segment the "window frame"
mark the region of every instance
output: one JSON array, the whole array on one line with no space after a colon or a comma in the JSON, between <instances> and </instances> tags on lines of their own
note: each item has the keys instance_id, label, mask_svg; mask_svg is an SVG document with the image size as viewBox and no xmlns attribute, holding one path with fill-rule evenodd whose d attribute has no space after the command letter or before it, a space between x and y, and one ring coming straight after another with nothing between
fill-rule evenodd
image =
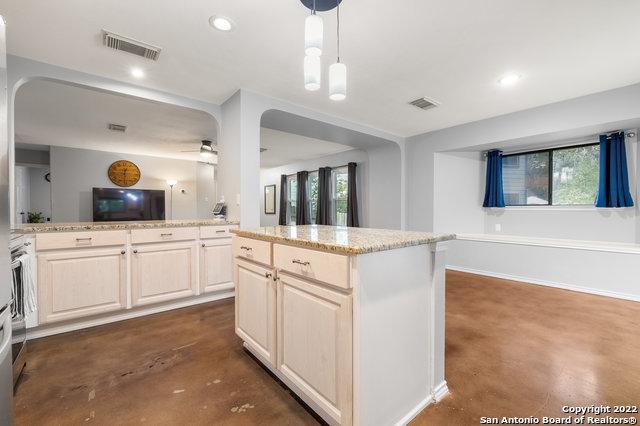
<instances>
[{"instance_id":1,"label":"window frame","mask_svg":"<svg viewBox=\"0 0 640 426\"><path fill-rule=\"evenodd\" d=\"M291 199L291 182L296 180L296 191L298 190L297 181L297 174L293 174L287 175L286 207L286 221L288 226L295 226L296 224L295 219L295 215L291 215L292 211L291 206L292 201L298 201Z\"/></svg>"},{"instance_id":2,"label":"window frame","mask_svg":"<svg viewBox=\"0 0 640 426\"><path fill-rule=\"evenodd\" d=\"M599 141L579 144L555 147L543 149L512 153L510 154L502 155L503 160L505 158L517 156L545 153L549 153L548 174L548 199L547 204L505 204L505 207L523 207L527 208L536 207L563 207L567 208L574 207L580 207L589 206L589 204L553 205L553 155L554 151L558 151L593 146L600 146ZM503 178L503 186L504 184L504 176Z\"/></svg>"},{"instance_id":3,"label":"window frame","mask_svg":"<svg viewBox=\"0 0 640 426\"><path fill-rule=\"evenodd\" d=\"M332 223L336 226L348 226L346 225L337 225L338 220L338 216L337 208L338 202L343 200L348 203L349 180L348 170L348 166L343 166L339 167L332 168L331 173L331 203ZM342 199L337 197L337 178L338 174L343 174L347 176L347 194L346 198Z\"/></svg>"}]
</instances>

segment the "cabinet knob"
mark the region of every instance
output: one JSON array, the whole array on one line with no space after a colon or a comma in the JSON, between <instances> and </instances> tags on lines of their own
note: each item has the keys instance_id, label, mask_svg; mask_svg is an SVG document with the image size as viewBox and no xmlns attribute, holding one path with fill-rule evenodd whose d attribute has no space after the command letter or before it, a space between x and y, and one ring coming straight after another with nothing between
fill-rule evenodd
<instances>
[{"instance_id":1,"label":"cabinet knob","mask_svg":"<svg viewBox=\"0 0 640 426\"><path fill-rule=\"evenodd\" d=\"M127 251L123 250L121 252L122 255L126 254L126 252Z\"/></svg>"},{"instance_id":2,"label":"cabinet knob","mask_svg":"<svg viewBox=\"0 0 640 426\"><path fill-rule=\"evenodd\" d=\"M268 272L266 272L265 275L266 278L270 278L272 277L272 273Z\"/></svg>"},{"instance_id":3,"label":"cabinet knob","mask_svg":"<svg viewBox=\"0 0 640 426\"><path fill-rule=\"evenodd\" d=\"M203 248L206 247L205 243L201 243L203 244L201 245Z\"/></svg>"},{"instance_id":4,"label":"cabinet knob","mask_svg":"<svg viewBox=\"0 0 640 426\"><path fill-rule=\"evenodd\" d=\"M134 249L133 252L135 254L139 253L138 252L137 249Z\"/></svg>"}]
</instances>

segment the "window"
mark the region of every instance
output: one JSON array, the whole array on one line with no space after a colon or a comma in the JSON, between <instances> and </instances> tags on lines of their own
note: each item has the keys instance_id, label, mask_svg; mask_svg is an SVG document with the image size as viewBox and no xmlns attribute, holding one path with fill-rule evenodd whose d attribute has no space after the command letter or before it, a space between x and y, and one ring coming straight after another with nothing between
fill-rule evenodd
<instances>
[{"instance_id":1,"label":"window","mask_svg":"<svg viewBox=\"0 0 640 426\"><path fill-rule=\"evenodd\" d=\"M538 205L582 205L593 204L598 186L599 172L599 144L594 144L584 145L508 155L503 156L503 188L506 205L511 206Z\"/></svg>"},{"instance_id":2,"label":"window","mask_svg":"<svg viewBox=\"0 0 640 426\"><path fill-rule=\"evenodd\" d=\"M309 186L308 184L309 192L309 204L310 218L311 224L316 224L317 207L318 195L318 171L314 171L309 173Z\"/></svg>"},{"instance_id":3,"label":"window","mask_svg":"<svg viewBox=\"0 0 640 426\"><path fill-rule=\"evenodd\" d=\"M346 166L332 170L332 200L333 224L340 226L347 226L347 207L348 185L348 172Z\"/></svg>"},{"instance_id":4,"label":"window","mask_svg":"<svg viewBox=\"0 0 640 426\"><path fill-rule=\"evenodd\" d=\"M296 221L296 211L297 189L297 179L296 175L288 175L287 178L287 223L291 225L295 225Z\"/></svg>"}]
</instances>

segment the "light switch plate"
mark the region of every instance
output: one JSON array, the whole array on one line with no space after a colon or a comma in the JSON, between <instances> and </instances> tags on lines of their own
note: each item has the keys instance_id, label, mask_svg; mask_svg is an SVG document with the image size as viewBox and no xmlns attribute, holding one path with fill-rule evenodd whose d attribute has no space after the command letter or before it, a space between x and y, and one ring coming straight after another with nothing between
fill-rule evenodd
<instances>
[{"instance_id":1,"label":"light switch plate","mask_svg":"<svg viewBox=\"0 0 640 426\"><path fill-rule=\"evenodd\" d=\"M495 224L494 226L495 232L501 232L502 229L501 224Z\"/></svg>"}]
</instances>

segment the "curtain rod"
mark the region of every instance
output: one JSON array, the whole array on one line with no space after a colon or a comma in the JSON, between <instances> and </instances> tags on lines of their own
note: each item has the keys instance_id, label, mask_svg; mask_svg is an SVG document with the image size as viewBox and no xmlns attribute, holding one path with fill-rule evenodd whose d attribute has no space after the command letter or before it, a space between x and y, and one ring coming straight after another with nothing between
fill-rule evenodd
<instances>
[{"instance_id":1,"label":"curtain rod","mask_svg":"<svg viewBox=\"0 0 640 426\"><path fill-rule=\"evenodd\" d=\"M602 134L609 134L621 132L624 132L626 137L631 138L636 137L636 132L632 130L626 130L620 129L618 130L609 131L602 133L594 134L581 138L566 140L561 143L555 143L544 144L537 147L533 146L528 148L518 149L512 151L508 150L503 151L503 155L510 155L534 151L568 147L576 145L577 146L590 143L591 142L595 143L599 142L599 136ZM490 150L483 150L481 155L485 158Z\"/></svg>"},{"instance_id":2,"label":"curtain rod","mask_svg":"<svg viewBox=\"0 0 640 426\"><path fill-rule=\"evenodd\" d=\"M327 166L325 167L329 167L332 169L344 168L348 167L348 164L344 164L346 165L332 166ZM319 169L316 169L312 170L303 170L311 173L320 171L319 170ZM286 175L289 176L294 176L298 173L296 172L289 174Z\"/></svg>"}]
</instances>

